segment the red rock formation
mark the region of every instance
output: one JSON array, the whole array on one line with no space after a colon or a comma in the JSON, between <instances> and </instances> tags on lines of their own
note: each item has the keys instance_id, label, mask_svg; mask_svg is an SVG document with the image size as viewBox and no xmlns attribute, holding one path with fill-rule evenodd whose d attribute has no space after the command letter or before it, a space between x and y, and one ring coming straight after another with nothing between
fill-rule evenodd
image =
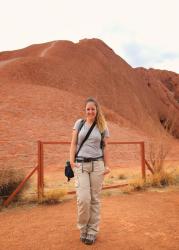
<instances>
[{"instance_id":1,"label":"red rock formation","mask_svg":"<svg viewBox=\"0 0 179 250\"><path fill-rule=\"evenodd\" d=\"M58 41L35 45L19 50L0 53L0 80L1 94L0 98L1 106L1 123L0 128L2 132L0 136L1 142L5 141L0 153L6 158L6 163L18 165L26 164L35 165L36 159L36 141L40 139L43 140L69 140L71 136L71 128L75 119L83 115L83 103L87 96L94 96L99 100L102 106L108 120L111 133L111 139L126 140L143 140L145 138L143 131L147 136L157 130L161 125L161 120L168 117L171 119L169 115L169 111L176 114L175 135L179 137L179 111L178 97L179 75L168 71L162 71L141 69L134 69L121 58L117 55L103 42L97 39L85 39L76 44L69 41ZM17 157L13 158L18 154L22 154L18 163ZM7 155L9 155L13 160L9 160ZM68 149L63 150L67 155Z\"/></svg>"}]
</instances>

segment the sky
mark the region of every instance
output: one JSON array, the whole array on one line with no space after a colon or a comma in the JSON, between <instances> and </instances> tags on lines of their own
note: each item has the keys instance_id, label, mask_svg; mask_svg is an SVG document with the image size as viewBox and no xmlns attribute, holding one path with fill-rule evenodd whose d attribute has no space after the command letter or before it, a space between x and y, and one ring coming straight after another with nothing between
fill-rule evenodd
<instances>
[{"instance_id":1,"label":"sky","mask_svg":"<svg viewBox=\"0 0 179 250\"><path fill-rule=\"evenodd\" d=\"M162 69L173 71L179 73L179 0L0 0L0 7L1 11L0 18L0 51L6 51L20 49L35 44L58 40L69 40L75 42L85 38L98 38L102 40L129 64L133 67L140 67Z\"/></svg>"}]
</instances>

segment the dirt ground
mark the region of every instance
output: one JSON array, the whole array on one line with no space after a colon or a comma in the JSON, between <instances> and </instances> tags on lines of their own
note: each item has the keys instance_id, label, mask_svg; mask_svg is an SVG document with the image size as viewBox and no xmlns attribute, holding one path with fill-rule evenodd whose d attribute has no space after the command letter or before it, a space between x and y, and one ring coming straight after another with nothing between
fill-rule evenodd
<instances>
[{"instance_id":1,"label":"dirt ground","mask_svg":"<svg viewBox=\"0 0 179 250\"><path fill-rule=\"evenodd\" d=\"M83 249L104 250L154 250L166 249L167 250L179 250L179 191L169 192L142 192L129 194L106 196L102 196L101 201L102 205L101 210L101 218L100 231L96 243L91 246L87 246L79 241L79 233L76 227L76 202L75 198L63 202L57 205L24 206L20 207L4 209L0 212L0 250L78 250Z\"/></svg>"}]
</instances>

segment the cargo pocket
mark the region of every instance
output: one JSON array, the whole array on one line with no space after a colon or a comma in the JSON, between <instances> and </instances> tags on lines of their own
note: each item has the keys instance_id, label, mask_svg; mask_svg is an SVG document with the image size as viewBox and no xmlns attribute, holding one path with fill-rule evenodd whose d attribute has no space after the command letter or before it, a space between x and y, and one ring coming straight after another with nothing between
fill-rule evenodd
<instances>
[{"instance_id":1,"label":"cargo pocket","mask_svg":"<svg viewBox=\"0 0 179 250\"><path fill-rule=\"evenodd\" d=\"M95 165L94 170L97 174L98 175L103 175L105 171L104 162L102 161L98 161L94 162Z\"/></svg>"},{"instance_id":2,"label":"cargo pocket","mask_svg":"<svg viewBox=\"0 0 179 250\"><path fill-rule=\"evenodd\" d=\"M82 163L79 164L78 162L78 167L75 166L74 168L74 172L75 176L77 176L81 174L82 172Z\"/></svg>"},{"instance_id":3,"label":"cargo pocket","mask_svg":"<svg viewBox=\"0 0 179 250\"><path fill-rule=\"evenodd\" d=\"M80 185L79 177L82 173L82 164L79 164L78 167L74 167L74 175L75 179L74 177L74 182L75 188L78 188Z\"/></svg>"},{"instance_id":4,"label":"cargo pocket","mask_svg":"<svg viewBox=\"0 0 179 250\"><path fill-rule=\"evenodd\" d=\"M79 179L76 175L74 184L75 188L79 188L80 184L79 186Z\"/></svg>"}]
</instances>

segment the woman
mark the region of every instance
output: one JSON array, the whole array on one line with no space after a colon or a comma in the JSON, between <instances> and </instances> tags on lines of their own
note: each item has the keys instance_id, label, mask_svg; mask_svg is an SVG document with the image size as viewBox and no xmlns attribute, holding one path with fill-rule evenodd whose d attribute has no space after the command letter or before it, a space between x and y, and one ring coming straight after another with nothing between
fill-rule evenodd
<instances>
[{"instance_id":1,"label":"woman","mask_svg":"<svg viewBox=\"0 0 179 250\"><path fill-rule=\"evenodd\" d=\"M99 230L99 226L100 214L99 215L100 204L99 197L102 186L104 175L110 172L108 165L107 140L109 136L109 132L106 123L105 119L98 104L96 100L92 98L88 98L86 101L86 105L85 110L86 114L86 118L84 122L82 122L82 119L77 120L74 126L73 131L71 144L70 151L70 162L75 174L75 184L77 196L78 216L77 225L80 230L80 239L83 243L88 244L92 244L96 241L96 236ZM95 125L88 138L84 143L79 151L77 157L76 154L81 144L89 130L92 125Z\"/></svg>"}]
</instances>

